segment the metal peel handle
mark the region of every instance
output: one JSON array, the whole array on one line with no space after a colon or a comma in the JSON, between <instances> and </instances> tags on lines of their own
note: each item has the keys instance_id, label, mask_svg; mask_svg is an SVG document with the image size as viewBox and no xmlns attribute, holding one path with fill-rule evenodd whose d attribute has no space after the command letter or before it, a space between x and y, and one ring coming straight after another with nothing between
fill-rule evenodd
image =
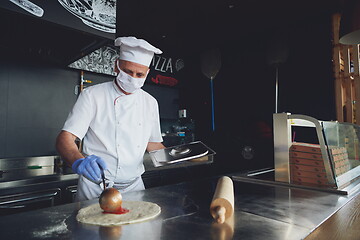
<instances>
[{"instance_id":1,"label":"metal peel handle","mask_svg":"<svg viewBox=\"0 0 360 240\"><path fill-rule=\"evenodd\" d=\"M106 187L105 178L104 170L99 164L99 167L101 171L101 175L104 189L105 191Z\"/></svg>"}]
</instances>

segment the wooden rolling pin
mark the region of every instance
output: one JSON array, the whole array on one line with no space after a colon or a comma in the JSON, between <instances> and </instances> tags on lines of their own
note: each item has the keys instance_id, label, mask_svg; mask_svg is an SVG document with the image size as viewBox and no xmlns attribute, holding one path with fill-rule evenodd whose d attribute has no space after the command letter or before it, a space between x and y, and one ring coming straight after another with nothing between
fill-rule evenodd
<instances>
[{"instance_id":1,"label":"wooden rolling pin","mask_svg":"<svg viewBox=\"0 0 360 240\"><path fill-rule=\"evenodd\" d=\"M230 218L233 214L234 210L234 196L233 183L230 177L224 176L219 179L216 188L212 201L210 205L210 212L213 218L219 223L224 223L226 219Z\"/></svg>"}]
</instances>

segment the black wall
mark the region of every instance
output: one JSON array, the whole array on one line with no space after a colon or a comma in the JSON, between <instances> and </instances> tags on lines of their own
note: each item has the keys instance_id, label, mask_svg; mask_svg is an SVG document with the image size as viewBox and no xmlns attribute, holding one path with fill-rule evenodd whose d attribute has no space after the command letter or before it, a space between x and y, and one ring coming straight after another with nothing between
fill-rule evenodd
<instances>
[{"instance_id":1,"label":"black wall","mask_svg":"<svg viewBox=\"0 0 360 240\"><path fill-rule=\"evenodd\" d=\"M0 158L13 157L51 155L55 155L55 139L67 115L70 108L76 99L73 89L77 82L78 76L78 72L64 70L49 66L39 65L28 63L22 63L20 58L18 61L13 61L3 58L0 65L0 110Z\"/></svg>"},{"instance_id":2,"label":"black wall","mask_svg":"<svg viewBox=\"0 0 360 240\"><path fill-rule=\"evenodd\" d=\"M197 123L197 136L213 147L217 153L217 160L220 168L230 171L271 166L273 161L272 116L275 111L275 70L277 66L279 73L279 101L278 112L289 112L293 114L302 114L311 116L321 120L336 120L334 92L334 78L332 66L332 56L331 13L327 12L312 17L306 21L293 23L286 27L278 28L261 33L228 37L220 42L214 42L211 47L220 49L222 56L222 66L214 81L215 97L215 132L211 132L210 81L201 72L201 53L209 48L208 44L194 46L186 62L192 67L187 73L192 78L186 78L180 97L182 103L189 111ZM272 49L273 40L282 37L286 38L278 48L279 56L269 55ZM244 158L242 151L245 146L251 146L254 151L253 158L249 159ZM279 58L278 64L274 64L276 58ZM285 53L286 57L280 56Z\"/></svg>"}]
</instances>

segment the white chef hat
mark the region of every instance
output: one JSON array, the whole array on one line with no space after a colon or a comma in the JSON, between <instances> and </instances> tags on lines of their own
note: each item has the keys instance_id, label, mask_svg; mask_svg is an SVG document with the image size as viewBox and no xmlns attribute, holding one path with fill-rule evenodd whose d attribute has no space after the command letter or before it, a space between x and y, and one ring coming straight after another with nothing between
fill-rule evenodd
<instances>
[{"instance_id":1,"label":"white chef hat","mask_svg":"<svg viewBox=\"0 0 360 240\"><path fill-rule=\"evenodd\" d=\"M115 39L115 46L119 46L120 48L120 52L119 59L138 63L146 66L150 66L150 64L154 55L154 53L157 54L161 54L162 52L161 50L153 46L146 41L142 39L138 39L135 37L119 37Z\"/></svg>"}]
</instances>

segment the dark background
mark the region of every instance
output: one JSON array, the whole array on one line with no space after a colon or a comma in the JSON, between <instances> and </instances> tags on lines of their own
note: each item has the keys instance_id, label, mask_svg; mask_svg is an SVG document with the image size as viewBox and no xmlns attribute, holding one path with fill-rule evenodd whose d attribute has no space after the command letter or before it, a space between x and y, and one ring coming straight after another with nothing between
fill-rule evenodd
<instances>
[{"instance_id":1,"label":"dark background","mask_svg":"<svg viewBox=\"0 0 360 240\"><path fill-rule=\"evenodd\" d=\"M232 170L264 167L272 165L273 158L272 127L272 115L275 110L275 68L279 69L279 112L287 112L304 114L323 120L335 120L334 77L332 68L331 15L341 9L338 1L302 1L298 3L287 1L181 1L176 3L165 1L133 1L118 1L118 9L121 3L121 13L117 18L117 36L136 36L147 40L164 51L164 56L174 56L184 59L185 67L179 76L180 84L175 88L149 85L152 94L158 98L163 118L176 118L177 107L187 109L189 117L196 122L196 139L201 140L217 152L215 166L224 170ZM66 67L74 58L91 50L98 43L113 41L93 33L74 29L28 17L22 21L28 23L27 28L42 30L37 36L23 35L18 31L13 31L11 21L19 18L19 14L15 15L2 9L1 20L7 41L1 40L0 93L0 157L36 156L56 154L54 147L55 138L76 98L72 90L79 80L80 72ZM210 82L201 71L201 56L203 52L217 47L221 52L221 68L214 81L216 132L211 132L211 119ZM109 76L86 73L95 83L113 79ZM246 160L241 153L245 146L250 146L255 150L252 158ZM175 104L164 111L161 107L167 99L159 99L165 93ZM51 53L42 55L38 50L46 43ZM90 40L97 43L90 48L82 50Z\"/></svg>"},{"instance_id":2,"label":"dark background","mask_svg":"<svg viewBox=\"0 0 360 240\"><path fill-rule=\"evenodd\" d=\"M166 54L181 54L187 63L180 91L180 106L187 109L191 118L195 119L197 137L215 149L218 167L226 170L245 169L272 166L273 160L272 115L275 110L275 73L277 68L279 72L279 101L278 112L289 112L293 114L305 114L321 120L336 120L334 90L334 78L332 62L332 14L341 11L341 1L249 1L183 1L170 4L165 1L158 0L149 2L137 1L123 2L116 7L127 10L117 17L117 36L133 35L147 39L163 49ZM211 49L220 49L222 66L214 81L215 109L215 132L211 131L211 114L210 81L201 71L201 55ZM242 153L245 146L249 146L254 150L252 158L246 160ZM137 21L135 16L140 16L148 21Z\"/></svg>"}]
</instances>

